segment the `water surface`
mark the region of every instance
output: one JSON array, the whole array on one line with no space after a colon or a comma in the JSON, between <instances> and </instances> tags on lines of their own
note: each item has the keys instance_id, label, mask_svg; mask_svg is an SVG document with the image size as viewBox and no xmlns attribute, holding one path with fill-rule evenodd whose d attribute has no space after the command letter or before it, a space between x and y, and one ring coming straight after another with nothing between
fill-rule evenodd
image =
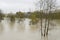
<instances>
[{"instance_id":1,"label":"water surface","mask_svg":"<svg viewBox=\"0 0 60 40\"><path fill-rule=\"evenodd\" d=\"M30 19L26 19L22 21L18 22L18 20L17 20L14 22L10 22L10 20L6 18L4 20L3 19L1 23L0 21L0 40L41 40L40 29L40 24L39 23L34 25L30 25L30 21L32 21ZM53 26L51 23L49 31L48 40L60 40L60 24L55 20L51 22L57 25ZM43 23L44 23L44 22L43 21Z\"/></svg>"}]
</instances>

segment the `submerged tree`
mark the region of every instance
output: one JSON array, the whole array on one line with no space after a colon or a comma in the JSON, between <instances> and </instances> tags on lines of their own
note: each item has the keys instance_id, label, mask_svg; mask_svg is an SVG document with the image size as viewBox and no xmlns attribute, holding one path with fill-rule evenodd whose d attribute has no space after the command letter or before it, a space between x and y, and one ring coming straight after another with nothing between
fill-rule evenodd
<instances>
[{"instance_id":1,"label":"submerged tree","mask_svg":"<svg viewBox=\"0 0 60 40\"><path fill-rule=\"evenodd\" d=\"M9 13L7 16L7 18L9 18L11 22L14 22L15 20L15 16L16 18L15 14Z\"/></svg>"},{"instance_id":2,"label":"submerged tree","mask_svg":"<svg viewBox=\"0 0 60 40\"><path fill-rule=\"evenodd\" d=\"M31 23L33 24L37 24L39 21L39 15L36 13L40 13L37 11L32 12L29 16L30 20L31 18Z\"/></svg>"},{"instance_id":3,"label":"submerged tree","mask_svg":"<svg viewBox=\"0 0 60 40\"><path fill-rule=\"evenodd\" d=\"M24 12L19 12L21 11L17 12L16 13L16 19L17 17L19 21L18 22L22 21L25 17L25 16Z\"/></svg>"},{"instance_id":4,"label":"submerged tree","mask_svg":"<svg viewBox=\"0 0 60 40\"><path fill-rule=\"evenodd\" d=\"M43 13L49 14L45 16L45 27L44 32L44 36L48 36L48 33L50 20L49 15L53 12L51 11L55 11L55 4L56 0L45 0L44 3L45 1L44 5L45 4L44 6L46 6L44 9L45 12Z\"/></svg>"},{"instance_id":5,"label":"submerged tree","mask_svg":"<svg viewBox=\"0 0 60 40\"><path fill-rule=\"evenodd\" d=\"M49 15L53 12L51 11L55 11L55 6L56 0L39 0L38 4L41 6L39 6L40 10L43 10L41 14L41 36L47 37L48 36L49 24L50 20ZM43 32L44 31L43 33L42 31L42 26L43 28L42 23L42 13L45 13L44 20L45 18L45 24ZM48 14L48 15L47 16L47 14ZM43 35L42 36L42 34L43 34Z\"/></svg>"},{"instance_id":6,"label":"submerged tree","mask_svg":"<svg viewBox=\"0 0 60 40\"><path fill-rule=\"evenodd\" d=\"M3 20L5 15L3 13L1 9L0 12L0 23L2 19Z\"/></svg>"}]
</instances>

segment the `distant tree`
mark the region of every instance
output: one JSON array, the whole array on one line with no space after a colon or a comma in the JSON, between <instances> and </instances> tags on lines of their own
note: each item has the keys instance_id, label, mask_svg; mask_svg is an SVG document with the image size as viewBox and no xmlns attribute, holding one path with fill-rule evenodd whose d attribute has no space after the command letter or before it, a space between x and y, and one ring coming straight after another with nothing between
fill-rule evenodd
<instances>
[{"instance_id":1,"label":"distant tree","mask_svg":"<svg viewBox=\"0 0 60 40\"><path fill-rule=\"evenodd\" d=\"M19 18L24 18L24 13L22 12L16 12L16 17Z\"/></svg>"},{"instance_id":2,"label":"distant tree","mask_svg":"<svg viewBox=\"0 0 60 40\"><path fill-rule=\"evenodd\" d=\"M33 20L31 22L34 24L38 23L39 19L39 15L37 13L39 12L35 11L33 13L32 11L29 17L29 18Z\"/></svg>"},{"instance_id":3,"label":"distant tree","mask_svg":"<svg viewBox=\"0 0 60 40\"><path fill-rule=\"evenodd\" d=\"M16 13L16 19L17 17L19 21L17 22L24 21L22 20L26 17L25 16L24 12L19 12L21 11L17 12Z\"/></svg>"},{"instance_id":4,"label":"distant tree","mask_svg":"<svg viewBox=\"0 0 60 40\"><path fill-rule=\"evenodd\" d=\"M15 20L15 16L16 18L15 14L10 13L6 16L11 20L9 21L14 22Z\"/></svg>"},{"instance_id":5,"label":"distant tree","mask_svg":"<svg viewBox=\"0 0 60 40\"><path fill-rule=\"evenodd\" d=\"M5 15L3 13L1 9L0 11L0 21L3 20Z\"/></svg>"}]
</instances>

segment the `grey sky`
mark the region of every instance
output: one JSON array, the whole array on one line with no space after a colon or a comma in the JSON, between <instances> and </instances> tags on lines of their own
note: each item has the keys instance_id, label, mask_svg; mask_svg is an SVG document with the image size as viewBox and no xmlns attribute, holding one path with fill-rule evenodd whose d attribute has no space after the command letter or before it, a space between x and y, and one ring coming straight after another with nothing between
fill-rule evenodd
<instances>
[{"instance_id":1,"label":"grey sky","mask_svg":"<svg viewBox=\"0 0 60 40\"><path fill-rule=\"evenodd\" d=\"M35 5L34 2L38 1L36 0L0 0L0 9L2 9L5 13L8 12L6 13L10 12L23 11L27 12L27 10L28 12L30 8L32 11L35 9ZM60 0L57 0L57 5L60 5Z\"/></svg>"}]
</instances>

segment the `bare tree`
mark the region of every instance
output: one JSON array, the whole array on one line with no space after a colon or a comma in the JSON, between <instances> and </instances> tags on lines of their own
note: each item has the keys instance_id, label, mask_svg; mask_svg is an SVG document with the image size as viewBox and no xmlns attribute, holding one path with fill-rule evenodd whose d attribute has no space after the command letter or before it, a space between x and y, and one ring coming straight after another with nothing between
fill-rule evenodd
<instances>
[{"instance_id":1,"label":"bare tree","mask_svg":"<svg viewBox=\"0 0 60 40\"><path fill-rule=\"evenodd\" d=\"M44 36L44 37L48 36L49 25L50 21L49 15L50 15L52 11L55 11L56 5L55 7L56 3L56 0L39 0L38 4L41 6L39 6L40 10L43 10L42 13L45 13L45 21L44 32L42 32L43 28L42 30L43 25L42 27L42 19L43 21L42 17L43 18L41 13L41 36ZM47 14L48 14L48 15L47 16ZM43 34L44 35L42 35L42 34Z\"/></svg>"},{"instance_id":2,"label":"bare tree","mask_svg":"<svg viewBox=\"0 0 60 40\"><path fill-rule=\"evenodd\" d=\"M48 33L50 20L49 15L53 12L51 11L55 11L55 4L56 0L44 0L44 9L43 9L45 14L46 14L45 18L45 22L44 33L44 37L48 37ZM47 16L47 14L48 14L48 15Z\"/></svg>"}]
</instances>

